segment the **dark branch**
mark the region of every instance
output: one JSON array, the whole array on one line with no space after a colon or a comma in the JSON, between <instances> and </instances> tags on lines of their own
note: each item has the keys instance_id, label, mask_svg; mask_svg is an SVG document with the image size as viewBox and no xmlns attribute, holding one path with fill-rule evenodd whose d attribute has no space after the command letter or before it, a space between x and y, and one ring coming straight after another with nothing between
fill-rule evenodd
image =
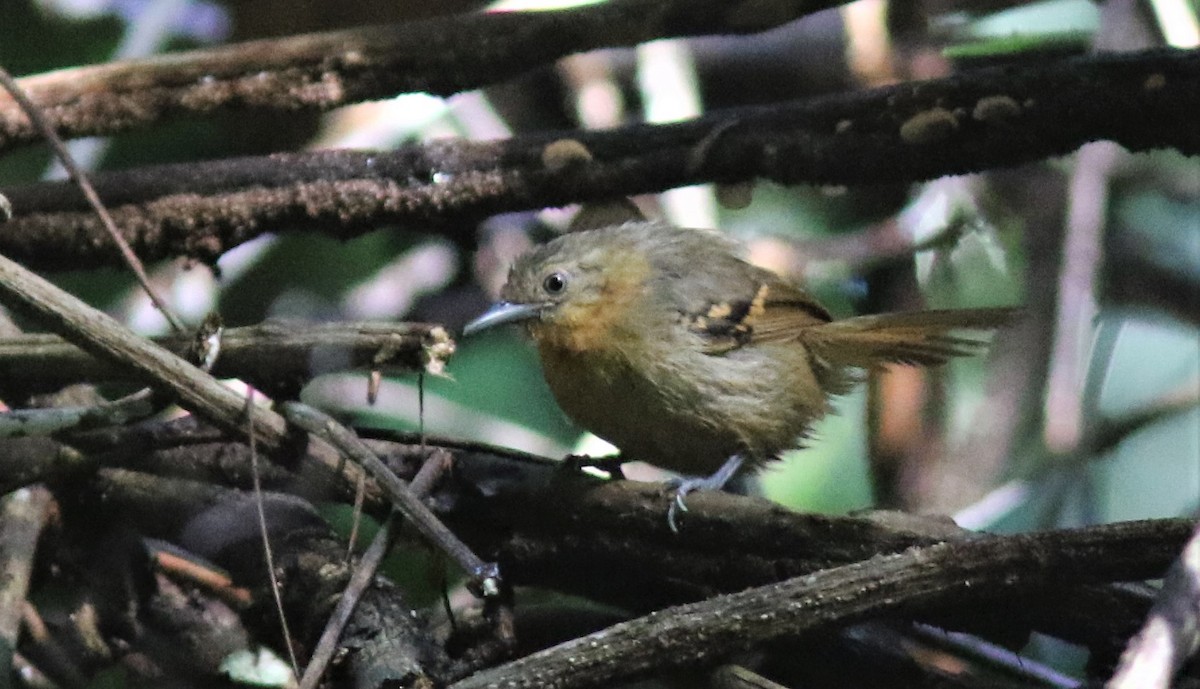
<instances>
[{"instance_id":1,"label":"dark branch","mask_svg":"<svg viewBox=\"0 0 1200 689\"><path fill-rule=\"evenodd\" d=\"M477 552L499 559L506 577L516 584L548 587L635 611L648 611L863 560L878 555L968 536L948 521L887 512L846 518L796 513L765 501L723 494L697 494L679 535L669 532L664 516L667 500L659 485L570 479L554 463L518 454L433 439L430 446L448 446L454 458L453 482L442 483L432 498L444 516ZM186 420L170 424L92 431L69 438L89 459L69 464L52 441L9 440L0 445L0 475L57 484L104 465L198 481L210 481L246 489L251 485L246 445L222 441L219 433ZM940 615L924 621L1007 639L1037 629L1086 646L1103 656L1115 658L1149 606L1148 601L1111 588L1059 588L1052 583L1017 606L973 607L969 616ZM350 501L354 497L309 471L301 476L272 465L264 467L263 486L316 498ZM373 448L400 477L411 477L426 455L413 437L413 444L371 440ZM369 495L366 509L379 516L386 515L391 505ZM1181 534L1191 527L1181 522Z\"/></svg>"},{"instance_id":2,"label":"dark branch","mask_svg":"<svg viewBox=\"0 0 1200 689\"><path fill-rule=\"evenodd\" d=\"M758 32L838 4L847 0L797 0L786 2L707 0L620 0L590 7L552 12L474 14L444 17L419 22L257 41L218 48L53 72L19 80L63 137L73 137L112 133L148 125L177 114L209 112L217 108L320 109L416 91L446 95L500 81L574 53L600 48L630 46L659 38ZM35 139L37 134L11 100L0 97L0 150Z\"/></svg>"},{"instance_id":3,"label":"dark branch","mask_svg":"<svg viewBox=\"0 0 1200 689\"><path fill-rule=\"evenodd\" d=\"M434 228L450 235L473 231L470 220L492 213L606 199L708 181L730 183L765 178L781 183L858 184L913 181L1014 165L1065 154L1090 141L1108 138L1133 151L1171 147L1187 154L1200 154L1200 133L1191 114L1200 110L1200 51L1158 51L1067 60L1040 66L987 68L946 78L767 107L713 113L701 119L672 125L628 127L605 132L530 135L499 142L443 142L407 146L393 152L318 152L144 168L101 176L95 181L130 243L146 260L185 255L208 261L262 233L303 227L347 239L386 222ZM77 192L64 184L46 183L4 190L17 213L0 234L0 252L30 265L48 268L80 268L117 262L93 218L82 210ZM543 161L546 145L567 135L585 145L592 158L561 166Z\"/></svg>"},{"instance_id":4,"label":"dark branch","mask_svg":"<svg viewBox=\"0 0 1200 689\"><path fill-rule=\"evenodd\" d=\"M1132 522L1067 531L1011 536L994 536L918 548L824 571L775 584L673 608L609 628L476 675L451 686L455 689L494 687L555 689L600 686L670 668L711 663L778 638L789 638L888 613L911 614L918 611L971 604L1043 585L1050 578L1060 585L1155 577L1161 574L1187 536L1186 529L1161 530L1161 522Z\"/></svg>"}]
</instances>

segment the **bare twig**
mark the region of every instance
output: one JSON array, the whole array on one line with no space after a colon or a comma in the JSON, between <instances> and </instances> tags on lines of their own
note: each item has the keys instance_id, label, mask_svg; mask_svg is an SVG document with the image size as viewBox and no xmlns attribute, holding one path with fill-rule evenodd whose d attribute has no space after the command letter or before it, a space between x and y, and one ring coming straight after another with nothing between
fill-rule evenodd
<instances>
[{"instance_id":1,"label":"bare twig","mask_svg":"<svg viewBox=\"0 0 1200 689\"><path fill-rule=\"evenodd\" d=\"M1200 380L1193 379L1162 395L1151 401L1143 407L1126 414L1114 417L1101 417L1091 424L1088 436L1084 440L1084 448L1088 454L1096 455L1108 452L1125 439L1143 428L1172 416L1200 406Z\"/></svg>"},{"instance_id":2,"label":"bare twig","mask_svg":"<svg viewBox=\"0 0 1200 689\"><path fill-rule=\"evenodd\" d=\"M150 416L161 408L155 401L152 391L145 389L115 401L84 407L60 407L14 410L0 414L0 436L15 437L34 435L48 435L66 430L83 430L100 426L128 423Z\"/></svg>"},{"instance_id":3,"label":"bare twig","mask_svg":"<svg viewBox=\"0 0 1200 689\"><path fill-rule=\"evenodd\" d=\"M317 643L299 682L300 689L316 689L327 667L338 647L338 639L349 620L362 594L371 584L379 567L391 546L396 534L396 519L390 516L381 527L358 563Z\"/></svg>"},{"instance_id":4,"label":"bare twig","mask_svg":"<svg viewBox=\"0 0 1200 689\"><path fill-rule=\"evenodd\" d=\"M182 578L211 592L225 602L238 607L246 607L252 602L250 591L242 587L235 586L228 575L197 563L170 552L160 550L153 553L154 562L159 569L173 576Z\"/></svg>"},{"instance_id":5,"label":"bare twig","mask_svg":"<svg viewBox=\"0 0 1200 689\"><path fill-rule=\"evenodd\" d=\"M265 510L260 474L253 419L255 411L254 388L247 388L245 405L246 433L248 440L251 464L251 473L253 484L253 492L265 563L267 571L266 579L274 600L283 638L294 675L300 677L300 671L295 648L295 641L290 630L282 599L281 586L275 566L274 553L271 544Z\"/></svg>"},{"instance_id":6,"label":"bare twig","mask_svg":"<svg viewBox=\"0 0 1200 689\"><path fill-rule=\"evenodd\" d=\"M424 352L430 348L451 346L444 329L432 324L353 322L310 323L295 321L269 321L253 326L225 329L221 337L221 354L211 372L218 378L239 378L264 391L293 396L305 382L322 373L374 367L402 370L421 370L425 365ZM118 368L51 334L27 334L0 339L0 388L32 393L56 390L66 385L81 382L107 382L129 376L128 368ZM155 343L182 358L187 358L191 337L172 336L153 339Z\"/></svg>"},{"instance_id":7,"label":"bare twig","mask_svg":"<svg viewBox=\"0 0 1200 689\"><path fill-rule=\"evenodd\" d=\"M601 200L710 181L729 183L765 178L781 183L862 184L920 180L1023 163L1071 152L1089 140L1110 139L1133 151L1172 146L1185 153L1200 153L1200 134L1188 114L1200 110L1200 51L1156 51L1055 62L1019 69L981 69L952 77L756 109L719 112L688 122L571 134L593 157L566 172L545 167L541 152L563 135L528 135L501 142L434 142L386 152L329 151L146 168L113 174L96 182L131 244L147 259L184 255L207 261L265 232L311 229L346 239L384 223L418 224L452 234L475 232L468 219L499 212ZM81 211L76 193L67 186L47 183L5 190L17 213L0 236L0 253L34 266L77 268L112 263L119 258L77 239L96 231L94 218ZM928 141L900 135L906 123L924 118L934 108L956 122L940 139ZM1003 98L1014 114L1002 120L976 120L970 113L983 98ZM722 130L699 165L692 160L695 148L715 130Z\"/></svg>"},{"instance_id":8,"label":"bare twig","mask_svg":"<svg viewBox=\"0 0 1200 689\"><path fill-rule=\"evenodd\" d=\"M288 402L283 405L284 414L292 423L314 435L325 439L367 470L369 474L386 489L397 509L427 537L436 544L472 578L471 587L477 594L488 598L500 594L500 575L497 565L483 561L436 517L414 493L408 483L396 476L369 447L351 431L320 411L300 403Z\"/></svg>"},{"instance_id":9,"label":"bare twig","mask_svg":"<svg viewBox=\"0 0 1200 689\"><path fill-rule=\"evenodd\" d=\"M95 190L88 176L76 162L67 147L58 136L38 106L32 102L22 88L4 68L0 66L0 84L8 93L51 146L56 155L84 195L108 235L118 248L125 263L134 274L141 287L175 332L180 333L184 331L183 325L153 287L141 262L117 227Z\"/></svg>"},{"instance_id":10,"label":"bare twig","mask_svg":"<svg viewBox=\"0 0 1200 689\"><path fill-rule=\"evenodd\" d=\"M1198 528L1168 572L1161 591L1142 630L1130 643L1115 674L1106 686L1109 689L1165 689L1170 686L1172 678L1182 665L1200 649L1200 528Z\"/></svg>"},{"instance_id":11,"label":"bare twig","mask_svg":"<svg viewBox=\"0 0 1200 689\"><path fill-rule=\"evenodd\" d=\"M300 680L300 689L315 689L324 673L325 669L337 650L337 643L361 596L372 582L379 567L394 541L396 534L397 521L393 512L385 521L358 563L318 641ZM425 461L410 487L415 496L423 498L436 482L448 465L449 454L442 450L437 450Z\"/></svg>"}]
</instances>

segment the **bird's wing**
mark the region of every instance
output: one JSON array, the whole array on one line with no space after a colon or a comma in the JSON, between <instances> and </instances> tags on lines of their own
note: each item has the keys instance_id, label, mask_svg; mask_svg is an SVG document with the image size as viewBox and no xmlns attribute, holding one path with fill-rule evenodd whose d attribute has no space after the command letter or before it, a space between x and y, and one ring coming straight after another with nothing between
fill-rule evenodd
<instances>
[{"instance_id":1,"label":"bird's wing","mask_svg":"<svg viewBox=\"0 0 1200 689\"><path fill-rule=\"evenodd\" d=\"M829 313L806 293L768 272L756 269L748 273L755 279L739 281L741 289L732 294L727 293L720 298L707 300L699 308L684 314L685 322L690 330L703 336L706 353L721 354L752 343L797 340L803 330L827 323L831 320Z\"/></svg>"},{"instance_id":2,"label":"bird's wing","mask_svg":"<svg viewBox=\"0 0 1200 689\"><path fill-rule=\"evenodd\" d=\"M726 237L711 231L659 227L651 234L656 281L650 288L691 332L700 336L705 353L719 355L754 342L795 340L801 329L829 322L831 315L803 290L769 271L751 264L738 257L736 244Z\"/></svg>"}]
</instances>

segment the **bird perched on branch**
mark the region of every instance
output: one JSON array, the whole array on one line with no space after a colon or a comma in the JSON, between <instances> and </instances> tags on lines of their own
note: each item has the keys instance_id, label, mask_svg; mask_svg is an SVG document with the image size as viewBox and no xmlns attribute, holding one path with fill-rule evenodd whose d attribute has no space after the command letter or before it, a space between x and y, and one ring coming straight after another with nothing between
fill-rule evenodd
<instances>
[{"instance_id":1,"label":"bird perched on branch","mask_svg":"<svg viewBox=\"0 0 1200 689\"><path fill-rule=\"evenodd\" d=\"M736 244L716 232L678 228L657 222L640 222L564 235L519 258L512 268L498 304L466 326L465 335L505 323L521 323L537 346L547 382L562 409L577 423L619 448L623 459L638 459L693 478L681 480L668 515L671 526L689 491L719 489L739 471L756 471L805 438L813 423L831 411L830 397L847 391L861 377L855 372L889 364L932 365L979 351L984 342L960 336L963 330L990 330L1010 320L1014 309L990 308L893 313L836 320L803 289L738 257Z\"/></svg>"}]
</instances>

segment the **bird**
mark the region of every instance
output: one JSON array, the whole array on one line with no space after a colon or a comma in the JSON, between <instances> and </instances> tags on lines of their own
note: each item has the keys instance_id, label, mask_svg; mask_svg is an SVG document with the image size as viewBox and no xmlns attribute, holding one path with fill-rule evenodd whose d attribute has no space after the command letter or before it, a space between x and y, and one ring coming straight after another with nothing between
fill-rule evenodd
<instances>
[{"instance_id":1,"label":"bird","mask_svg":"<svg viewBox=\"0 0 1200 689\"><path fill-rule=\"evenodd\" d=\"M637 459L676 473L675 496L668 510L668 523L674 532L687 495L698 490L720 490L738 473L752 475L807 439L815 422L833 411L831 399L850 390L866 371L892 364L932 365L979 352L987 342L963 335L963 331L989 331L1010 322L1017 310L1005 307L912 311L836 319L801 286L741 258L738 243L721 232L677 227L661 221L642 221L565 233L516 259L497 303L464 327L464 336L509 323L520 324L536 346L546 381L561 409L580 426L617 447L621 460Z\"/></svg>"}]
</instances>

